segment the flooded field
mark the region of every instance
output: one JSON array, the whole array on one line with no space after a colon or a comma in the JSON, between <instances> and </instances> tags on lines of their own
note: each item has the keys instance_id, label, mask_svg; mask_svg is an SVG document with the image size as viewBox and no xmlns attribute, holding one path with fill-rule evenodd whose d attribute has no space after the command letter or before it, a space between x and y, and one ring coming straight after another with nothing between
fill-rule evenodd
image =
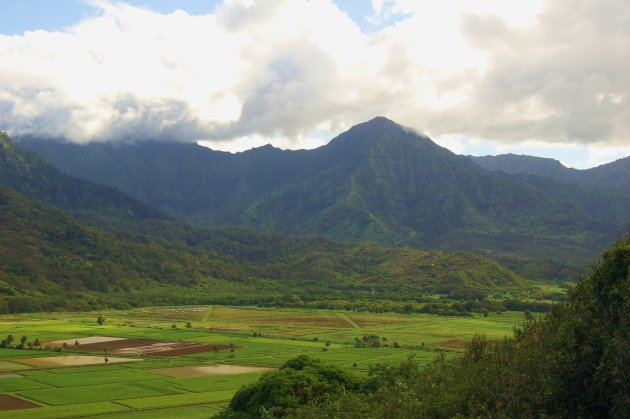
<instances>
[{"instance_id":1,"label":"flooded field","mask_svg":"<svg viewBox=\"0 0 630 419\"><path fill-rule=\"evenodd\" d=\"M204 376L227 375L255 373L262 373L275 370L275 368L240 365L236 365L218 364L219 365L197 366L191 366L155 369L154 372L172 377L195 377Z\"/></svg>"}]
</instances>

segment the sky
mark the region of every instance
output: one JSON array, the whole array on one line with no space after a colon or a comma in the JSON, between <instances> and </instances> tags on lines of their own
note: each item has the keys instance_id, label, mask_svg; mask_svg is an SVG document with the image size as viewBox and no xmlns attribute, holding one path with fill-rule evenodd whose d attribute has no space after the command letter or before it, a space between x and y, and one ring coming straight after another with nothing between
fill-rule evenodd
<instances>
[{"instance_id":1,"label":"sky","mask_svg":"<svg viewBox=\"0 0 630 419\"><path fill-rule=\"evenodd\" d=\"M236 152L270 143L283 149L316 148L354 125L381 115L431 137L434 141L456 153L478 155L513 153L555 158L570 167L587 168L630 156L630 2L617 0L446 0L438 1L420 0L102 0L0 0L0 129L14 136L27 134L64 139L77 143L146 140L199 142L212 148Z\"/></svg>"}]
</instances>

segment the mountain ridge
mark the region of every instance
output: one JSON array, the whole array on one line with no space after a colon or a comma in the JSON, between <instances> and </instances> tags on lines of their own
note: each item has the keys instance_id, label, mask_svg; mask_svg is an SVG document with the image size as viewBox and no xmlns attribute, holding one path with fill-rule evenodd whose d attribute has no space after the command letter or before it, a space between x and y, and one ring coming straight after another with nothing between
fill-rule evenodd
<instances>
[{"instance_id":1,"label":"mountain ridge","mask_svg":"<svg viewBox=\"0 0 630 419\"><path fill-rule=\"evenodd\" d=\"M567 167L557 160L546 158L512 154L504 154L495 156L467 156L473 161L488 170L504 172L510 174L516 174L540 176L562 182L601 187L627 193L630 192L630 156L588 169L576 169Z\"/></svg>"},{"instance_id":2,"label":"mountain ridge","mask_svg":"<svg viewBox=\"0 0 630 419\"><path fill-rule=\"evenodd\" d=\"M236 229L208 230L169 218L132 217L124 223L104 223L98 207L109 217L109 207L134 201L118 192L102 196L91 217L77 218L65 210L39 199L50 200L56 192L66 192L64 186L70 186L77 203L94 196L93 192L111 189L72 178L54 169L42 159L14 148L8 138L2 138L0 162L0 249L0 312L12 312L55 309L91 309L108 306L125 307L129 305L211 303L256 303L262 301L274 301L280 304L297 296L305 301L353 300L404 301L426 292L448 293L454 290L472 288L491 290L522 289L525 285L523 279L496 261L469 253L456 254L407 248L393 249L366 242L351 244L338 243L315 237L298 238ZM26 196L10 188L19 181L32 196ZM105 201L114 198L110 206Z\"/></svg>"},{"instance_id":3,"label":"mountain ridge","mask_svg":"<svg viewBox=\"0 0 630 419\"><path fill-rule=\"evenodd\" d=\"M485 170L465 156L458 156L420 135L385 118L380 117L355 126L331 140L328 144L313 150L286 151L267 147L236 154L215 151L195 145L147 143L79 146L31 140L23 141L18 145L38 151L63 171L94 181L118 187L135 197L175 216L207 227L238 226L298 235L320 234L334 240L349 241L373 240L387 245L497 253L508 247L511 252L527 254L540 258L551 255L558 260L568 260L575 266L581 266L624 231L630 212L630 196L616 192L603 193L559 183L536 185L526 178ZM611 209L604 217L595 203L604 198Z\"/></svg>"}]
</instances>

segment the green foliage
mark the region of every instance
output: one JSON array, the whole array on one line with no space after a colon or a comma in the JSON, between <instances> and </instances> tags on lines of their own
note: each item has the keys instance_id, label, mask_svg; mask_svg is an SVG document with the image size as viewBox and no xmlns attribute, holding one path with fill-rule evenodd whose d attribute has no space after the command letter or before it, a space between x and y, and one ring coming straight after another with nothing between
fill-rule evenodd
<instances>
[{"instance_id":1,"label":"green foliage","mask_svg":"<svg viewBox=\"0 0 630 419\"><path fill-rule=\"evenodd\" d=\"M367 243L353 245L336 243L317 238L292 238L275 234L232 229L209 231L165 219L148 219L117 225L109 223L112 229L89 225L45 203L28 198L0 184L0 312L38 311L56 309L97 309L109 306L124 308L140 305L210 303L237 304L268 304L277 306L300 307L319 301L369 299L376 303L356 305L356 309L398 310L397 306L380 303L389 300L409 300L420 292L448 291L463 286L491 289L521 288L523 280L500 265L486 258L468 253L447 254L437 251L422 251L410 249L391 249ZM44 187L49 183L57 185L59 174L37 159L31 161L18 152L6 154L19 163L3 167L8 174L27 166L28 182L39 185L33 194L45 198L50 192ZM121 232L121 226L132 227L129 232Z\"/></svg>"},{"instance_id":2,"label":"green foliage","mask_svg":"<svg viewBox=\"0 0 630 419\"><path fill-rule=\"evenodd\" d=\"M358 381L348 373L336 367L324 364L317 360L302 355L286 362L278 371L265 374L260 380L239 390L234 396L227 411L217 415L217 418L234 418L284 417L301 406L308 405L318 405L330 402L346 391L358 388Z\"/></svg>"},{"instance_id":3,"label":"green foliage","mask_svg":"<svg viewBox=\"0 0 630 419\"><path fill-rule=\"evenodd\" d=\"M362 385L333 398L314 403L307 398L298 406L279 398L280 407L277 411L273 401L264 405L265 411L296 418L315 417L416 418L485 417L630 417L630 327L630 238L617 243L603 254L602 261L570 291L567 303L553 307L547 315L537 318L530 314L524 323L515 329L513 338L491 341L481 335L474 336L461 356L448 359L443 352L425 368L412 356L399 365L385 364L373 366ZM254 416L259 410L247 410L245 400L253 400L259 388L252 386L243 390L239 398L232 401L240 410ZM300 360L290 362L299 368ZM369 340L378 341L378 336L372 336Z\"/></svg>"},{"instance_id":4,"label":"green foliage","mask_svg":"<svg viewBox=\"0 0 630 419\"><path fill-rule=\"evenodd\" d=\"M358 348L377 348L381 346L381 338L376 335L366 335L361 338L356 337L354 346Z\"/></svg>"},{"instance_id":5,"label":"green foliage","mask_svg":"<svg viewBox=\"0 0 630 419\"><path fill-rule=\"evenodd\" d=\"M116 223L135 222L148 219L165 220L171 218L149 206L127 196L115 188L99 185L72 177L59 171L35 153L22 151L13 144L5 133L0 133L0 182L31 198L42 200L67 211L80 218L104 223L114 219Z\"/></svg>"}]
</instances>

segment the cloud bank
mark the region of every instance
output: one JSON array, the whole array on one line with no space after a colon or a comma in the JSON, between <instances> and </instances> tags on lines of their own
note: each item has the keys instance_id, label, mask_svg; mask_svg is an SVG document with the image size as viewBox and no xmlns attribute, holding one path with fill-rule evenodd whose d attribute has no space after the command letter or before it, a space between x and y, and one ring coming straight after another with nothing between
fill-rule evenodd
<instances>
[{"instance_id":1,"label":"cloud bank","mask_svg":"<svg viewBox=\"0 0 630 419\"><path fill-rule=\"evenodd\" d=\"M630 137L630 6L617 0L556 0L524 2L515 10L513 2L453 0L374 0L374 21L387 21L393 13L403 18L368 35L330 0L226 0L213 14L194 16L180 10L167 15L113 1L91 1L100 13L60 32L35 31L19 36L0 36L0 127L14 135L27 134L65 138L77 142L153 139L179 141L204 140L221 145L269 142L292 148L308 146L323 132L336 132L377 115L383 115L435 137L462 137L495 141L505 144L533 141L555 144L573 144L627 147Z\"/></svg>"}]
</instances>

